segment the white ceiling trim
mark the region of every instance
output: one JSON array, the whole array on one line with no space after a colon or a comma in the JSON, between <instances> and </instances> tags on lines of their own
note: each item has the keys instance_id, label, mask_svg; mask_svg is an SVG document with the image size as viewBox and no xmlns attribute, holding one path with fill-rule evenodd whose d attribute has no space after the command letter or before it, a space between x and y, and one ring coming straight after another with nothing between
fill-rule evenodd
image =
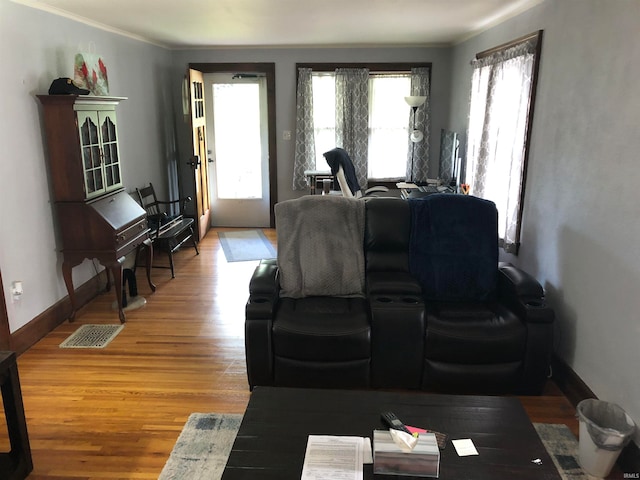
<instances>
[{"instance_id":1,"label":"white ceiling trim","mask_svg":"<svg viewBox=\"0 0 640 480\"><path fill-rule=\"evenodd\" d=\"M379 42L358 42L338 41L334 44L328 43L288 43L268 44L252 44L250 37L248 43L228 44L215 43L207 44L189 44L171 43L168 39L172 36L178 40L180 33L175 24L165 23L168 40L153 39L144 34L133 33L138 27L134 22L127 31L100 21L100 17L89 18L54 6L56 0L11 0L16 3L62 17L105 31L170 50L207 49L276 49L299 48L412 48L447 47L459 44L491 28L540 4L546 0L503 0L504 6L490 10L484 9L482 14L477 13L477 21L470 26L469 17L455 24L456 14L464 4L458 4L458 11L452 8L451 13L446 22L450 27L462 31L466 29L465 33L452 35L439 43L436 38L424 41L395 43L383 39ZM497 0L473 0L468 2L468 8L473 8L483 4L485 8ZM434 0L433 7L442 16L443 0ZM158 21L171 18L171 10L164 11L165 17L158 17ZM232 21L246 18L251 23L252 17L244 13L245 17L231 17ZM389 6L404 0L389 0ZM82 5L89 3L97 0L83 0ZM153 5L155 0L151 0L149 6ZM148 18L147 21L153 22L153 18ZM454 24L449 20L454 18ZM424 28L429 28L428 23Z\"/></svg>"},{"instance_id":2,"label":"white ceiling trim","mask_svg":"<svg viewBox=\"0 0 640 480\"><path fill-rule=\"evenodd\" d=\"M43 3L37 0L10 0L16 3L20 4L62 17L102 30L139 41L157 46L167 49L172 49L169 45L153 41L143 36L137 35L127 31L102 23L96 21Z\"/></svg>"},{"instance_id":3,"label":"white ceiling trim","mask_svg":"<svg viewBox=\"0 0 640 480\"><path fill-rule=\"evenodd\" d=\"M462 36L451 44L453 45L457 45L466 41L504 22L509 19L519 15L524 12L542 3L547 0L522 0L517 4L513 5L504 11L498 13L491 18L479 23L476 28L475 28L467 34Z\"/></svg>"}]
</instances>

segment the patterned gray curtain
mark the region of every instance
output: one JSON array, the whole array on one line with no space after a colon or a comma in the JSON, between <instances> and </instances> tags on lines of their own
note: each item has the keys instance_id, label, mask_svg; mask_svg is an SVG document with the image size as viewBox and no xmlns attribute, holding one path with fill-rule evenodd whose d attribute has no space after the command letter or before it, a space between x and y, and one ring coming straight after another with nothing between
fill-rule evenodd
<instances>
[{"instance_id":1,"label":"patterned gray curtain","mask_svg":"<svg viewBox=\"0 0 640 480\"><path fill-rule=\"evenodd\" d=\"M409 138L407 169L406 179L411 179L415 182L426 182L428 176L429 164L430 140L430 67L411 68L411 90L410 95L421 96L427 96L425 103L416 109L415 128L423 133L424 137L420 142L413 143ZM409 131L413 130L413 114L411 108L410 113L410 122ZM410 170L413 163L413 171Z\"/></svg>"},{"instance_id":2,"label":"patterned gray curtain","mask_svg":"<svg viewBox=\"0 0 640 480\"><path fill-rule=\"evenodd\" d=\"M369 108L368 96L369 90L369 69L350 69L336 69L336 146L344 148L349 154L353 162L359 184L363 188L367 187L368 168L367 164Z\"/></svg>"},{"instance_id":3,"label":"patterned gray curtain","mask_svg":"<svg viewBox=\"0 0 640 480\"><path fill-rule=\"evenodd\" d=\"M304 170L315 170L316 163L315 154L313 111L312 68L300 68L298 71L298 76L296 112L296 134L293 179L293 190L303 190L308 188L306 176L304 174Z\"/></svg>"}]
</instances>

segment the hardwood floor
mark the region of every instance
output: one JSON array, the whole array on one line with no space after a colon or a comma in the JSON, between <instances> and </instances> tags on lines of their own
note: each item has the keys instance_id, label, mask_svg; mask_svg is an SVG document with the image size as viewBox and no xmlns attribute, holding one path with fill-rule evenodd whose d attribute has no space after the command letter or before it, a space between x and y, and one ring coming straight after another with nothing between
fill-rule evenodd
<instances>
[{"instance_id":1,"label":"hardwood floor","mask_svg":"<svg viewBox=\"0 0 640 480\"><path fill-rule=\"evenodd\" d=\"M243 413L250 395L246 379L243 332L244 306L248 296L248 282L257 262L226 263L215 229L200 244L200 256L195 256L192 248L185 248L176 254L176 278L172 280L168 270L154 269L153 278L158 290L152 295L144 278L144 269L138 269L138 289L148 302L143 308L127 312L125 328L106 349L61 349L57 346L82 324L118 324L118 314L112 307L114 300L112 292L102 294L77 314L75 323L64 323L18 358L18 364L34 465L30 479L157 479L188 416L194 412ZM550 382L543 397L522 398L523 403L532 421L567 424L577 434L575 411L558 389ZM275 244L275 230L265 229L266 236ZM166 258L158 257L157 262L165 262Z\"/></svg>"}]
</instances>

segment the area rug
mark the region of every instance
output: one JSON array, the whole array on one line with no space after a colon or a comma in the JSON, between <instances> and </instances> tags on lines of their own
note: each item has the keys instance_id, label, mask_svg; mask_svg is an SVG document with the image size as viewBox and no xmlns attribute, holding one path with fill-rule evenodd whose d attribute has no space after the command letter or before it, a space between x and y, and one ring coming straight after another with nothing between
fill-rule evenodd
<instances>
[{"instance_id":1,"label":"area rug","mask_svg":"<svg viewBox=\"0 0 640 480\"><path fill-rule=\"evenodd\" d=\"M242 419L242 414L216 414L192 413L187 421L160 475L158 480L195 480L200 479L215 480L221 477Z\"/></svg>"},{"instance_id":2,"label":"area rug","mask_svg":"<svg viewBox=\"0 0 640 480\"><path fill-rule=\"evenodd\" d=\"M104 348L117 336L124 327L124 325L95 325L87 324L80 327L58 346L61 348Z\"/></svg>"},{"instance_id":3,"label":"area rug","mask_svg":"<svg viewBox=\"0 0 640 480\"><path fill-rule=\"evenodd\" d=\"M188 419L158 480L190 480L201 479L216 480L220 479L233 444L243 416L239 414L194 413ZM589 479L583 472L577 462L578 443L569 428L564 425L533 423L535 428L563 480L585 480Z\"/></svg>"},{"instance_id":4,"label":"area rug","mask_svg":"<svg viewBox=\"0 0 640 480\"><path fill-rule=\"evenodd\" d=\"M261 230L239 230L241 231L221 232L217 232L227 261L232 262L248 261L266 259L271 259L276 257L276 251L270 242Z\"/></svg>"},{"instance_id":5,"label":"area rug","mask_svg":"<svg viewBox=\"0 0 640 480\"><path fill-rule=\"evenodd\" d=\"M590 477L585 474L578 463L578 442L569 428L563 424L553 424L533 423L534 426L546 449L554 463L563 480L586 480Z\"/></svg>"}]
</instances>

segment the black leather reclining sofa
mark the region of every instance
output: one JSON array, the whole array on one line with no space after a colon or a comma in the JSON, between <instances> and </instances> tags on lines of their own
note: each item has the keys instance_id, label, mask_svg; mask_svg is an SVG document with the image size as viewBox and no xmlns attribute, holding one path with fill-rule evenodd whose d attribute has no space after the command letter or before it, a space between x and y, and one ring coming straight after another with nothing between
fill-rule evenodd
<instances>
[{"instance_id":1,"label":"black leather reclining sofa","mask_svg":"<svg viewBox=\"0 0 640 480\"><path fill-rule=\"evenodd\" d=\"M407 201L395 198L370 198L365 201L364 245L366 293L363 297L331 297L281 298L277 260L262 260L250 280L250 295L246 308L245 341L248 380L251 388L257 385L340 388L415 389L456 393L509 393L531 395L540 394L548 374L553 341L554 313L545 303L543 288L533 277L515 266L498 262L497 213L493 203L473 197L444 194Z\"/></svg>"}]
</instances>

